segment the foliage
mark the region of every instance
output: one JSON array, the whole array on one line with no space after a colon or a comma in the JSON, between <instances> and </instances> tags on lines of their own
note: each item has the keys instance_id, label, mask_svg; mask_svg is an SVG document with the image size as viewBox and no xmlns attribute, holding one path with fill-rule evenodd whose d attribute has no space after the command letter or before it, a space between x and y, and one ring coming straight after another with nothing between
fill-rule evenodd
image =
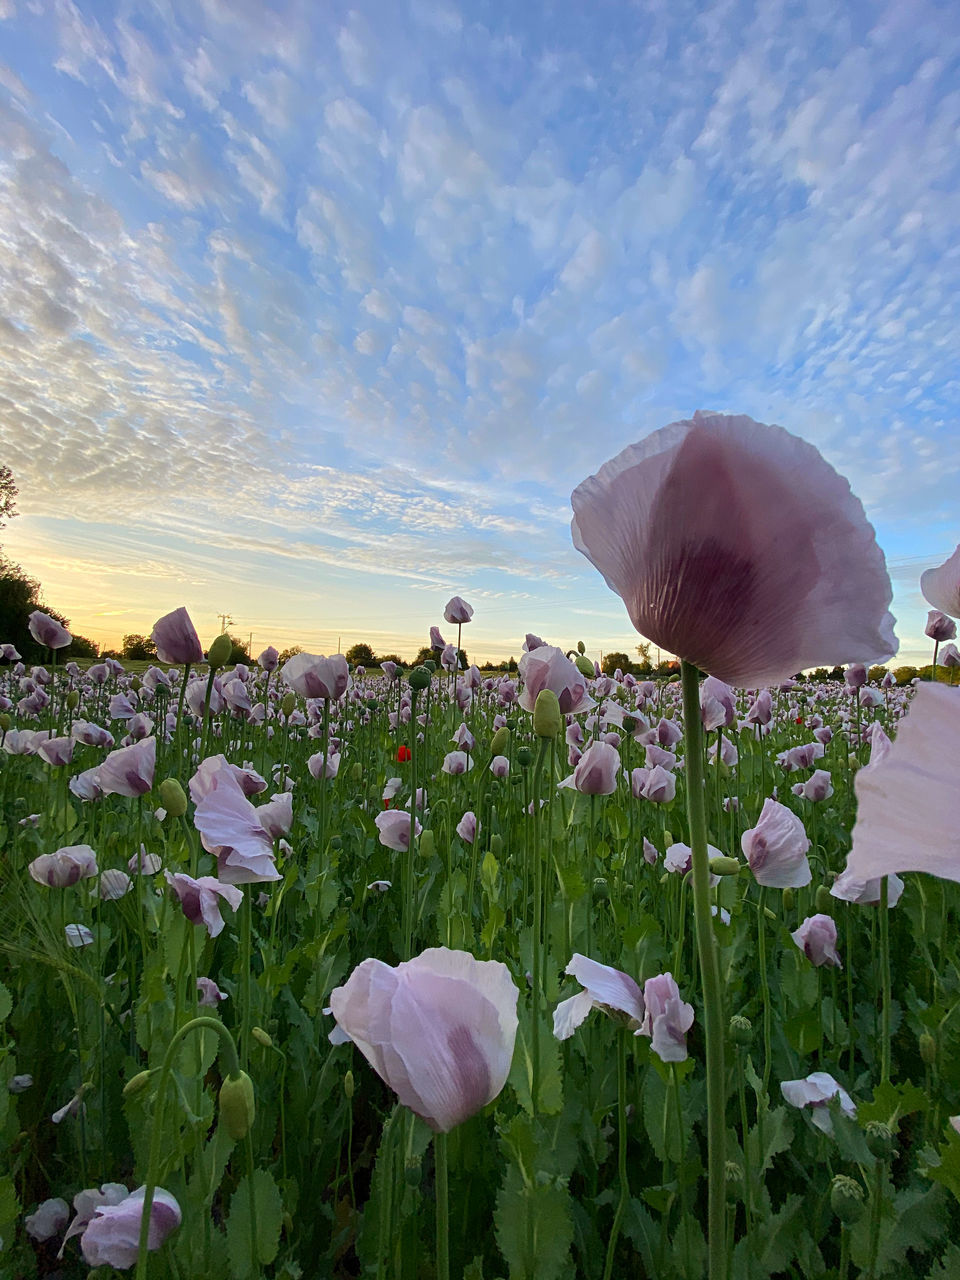
<instances>
[{"instance_id":1,"label":"foliage","mask_svg":"<svg viewBox=\"0 0 960 1280\"><path fill-rule=\"evenodd\" d=\"M378 661L371 646L367 643L362 642L353 645L346 651L345 656L347 662L353 667L360 665L367 667L373 667Z\"/></svg>"},{"instance_id":2,"label":"foliage","mask_svg":"<svg viewBox=\"0 0 960 1280\"><path fill-rule=\"evenodd\" d=\"M152 660L156 662L157 656L156 645L150 636L138 634L128 634L123 637L120 655L122 659L138 661Z\"/></svg>"},{"instance_id":3,"label":"foliage","mask_svg":"<svg viewBox=\"0 0 960 1280\"><path fill-rule=\"evenodd\" d=\"M0 465L0 529L4 526L8 520L15 517L18 513L15 508L19 491L16 485L11 469L5 465Z\"/></svg>"}]
</instances>

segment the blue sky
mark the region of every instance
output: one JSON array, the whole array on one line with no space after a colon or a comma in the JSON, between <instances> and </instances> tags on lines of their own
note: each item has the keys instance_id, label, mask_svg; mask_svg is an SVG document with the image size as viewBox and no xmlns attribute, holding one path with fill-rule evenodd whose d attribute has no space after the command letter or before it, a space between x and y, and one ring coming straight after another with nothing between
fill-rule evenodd
<instances>
[{"instance_id":1,"label":"blue sky","mask_svg":"<svg viewBox=\"0 0 960 1280\"><path fill-rule=\"evenodd\" d=\"M957 352L960 348L960 9L950 3L603 3L316 3L0 0L0 446L21 487L20 515L2 541L82 633L108 643L184 603L207 640L227 610L242 635L324 652L360 639L412 655L455 592L477 609L464 643L478 657L518 655L525 630L596 652L636 643L622 606L569 542L569 492L628 442L703 407L781 423L818 446L861 496L891 565L903 661L927 655L919 572L946 559L960 539Z\"/></svg>"}]
</instances>

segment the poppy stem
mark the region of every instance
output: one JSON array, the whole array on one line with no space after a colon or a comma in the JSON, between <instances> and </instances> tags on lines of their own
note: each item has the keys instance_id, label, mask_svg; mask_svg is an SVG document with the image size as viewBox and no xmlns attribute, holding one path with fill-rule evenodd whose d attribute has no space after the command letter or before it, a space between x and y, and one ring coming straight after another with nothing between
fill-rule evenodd
<instances>
[{"instance_id":1,"label":"poppy stem","mask_svg":"<svg viewBox=\"0 0 960 1280\"><path fill-rule=\"evenodd\" d=\"M684 724L687 741L686 761L687 803L693 873L694 913L701 976L706 1046L707 1120L708 1134L708 1251L710 1280L725 1280L726 1269L725 1162L725 1084L723 1006L717 949L710 910L709 861L704 796L704 755L699 696L699 672L695 666L683 659L681 666Z\"/></svg>"},{"instance_id":2,"label":"poppy stem","mask_svg":"<svg viewBox=\"0 0 960 1280\"><path fill-rule=\"evenodd\" d=\"M436 1204L436 1280L449 1280L449 1221L447 1132L437 1132L434 1137Z\"/></svg>"},{"instance_id":3,"label":"poppy stem","mask_svg":"<svg viewBox=\"0 0 960 1280\"><path fill-rule=\"evenodd\" d=\"M629 1197L629 1189L627 1167L626 1074L626 1039L628 1032L622 1029L617 1031L617 1070L618 1092L617 1106L618 1126L618 1171L620 1187L620 1194L609 1238L603 1276L603 1280L610 1280L612 1274L613 1262L622 1219Z\"/></svg>"},{"instance_id":4,"label":"poppy stem","mask_svg":"<svg viewBox=\"0 0 960 1280\"><path fill-rule=\"evenodd\" d=\"M881 1037L881 1083L889 1083L891 1073L890 1017L891 1009L891 981L888 897L889 887L889 877L884 875L881 879L879 908L880 916L880 941L882 984Z\"/></svg>"}]
</instances>

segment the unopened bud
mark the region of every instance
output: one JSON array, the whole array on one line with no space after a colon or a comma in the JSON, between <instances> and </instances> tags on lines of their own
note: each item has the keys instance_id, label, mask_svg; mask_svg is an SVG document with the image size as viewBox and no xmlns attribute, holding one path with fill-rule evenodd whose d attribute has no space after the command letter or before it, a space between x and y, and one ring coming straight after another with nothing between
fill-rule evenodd
<instances>
[{"instance_id":1,"label":"unopened bud","mask_svg":"<svg viewBox=\"0 0 960 1280\"><path fill-rule=\"evenodd\" d=\"M160 785L159 790L160 803L170 817L175 818L183 816L187 809L187 798L180 781L173 777L165 779Z\"/></svg>"},{"instance_id":2,"label":"unopened bud","mask_svg":"<svg viewBox=\"0 0 960 1280\"><path fill-rule=\"evenodd\" d=\"M268 1048L273 1048L273 1041L271 1036L262 1028L258 1026L251 1027L251 1034L254 1040L263 1047Z\"/></svg>"},{"instance_id":3,"label":"unopened bud","mask_svg":"<svg viewBox=\"0 0 960 1280\"><path fill-rule=\"evenodd\" d=\"M494 833L490 839L490 851L498 860L502 858L503 850L503 841L502 836L498 833Z\"/></svg>"},{"instance_id":4,"label":"unopened bud","mask_svg":"<svg viewBox=\"0 0 960 1280\"><path fill-rule=\"evenodd\" d=\"M509 749L510 739L510 730L505 726L501 726L494 734L490 744L490 756L505 755Z\"/></svg>"},{"instance_id":5,"label":"unopened bud","mask_svg":"<svg viewBox=\"0 0 960 1280\"><path fill-rule=\"evenodd\" d=\"M426 860L430 860L434 857L436 849L435 835L432 829L427 828L422 830L419 837L418 846L419 853L422 858Z\"/></svg>"},{"instance_id":6,"label":"unopened bud","mask_svg":"<svg viewBox=\"0 0 960 1280\"><path fill-rule=\"evenodd\" d=\"M775 912L769 908L764 907L763 910L766 918L772 921L777 921L778 918Z\"/></svg>"},{"instance_id":7,"label":"unopened bud","mask_svg":"<svg viewBox=\"0 0 960 1280\"><path fill-rule=\"evenodd\" d=\"M243 1139L252 1127L255 1117L255 1101L252 1081L245 1071L241 1071L236 1075L229 1075L221 1086L219 1097L220 1116L229 1136L235 1140Z\"/></svg>"},{"instance_id":8,"label":"unopened bud","mask_svg":"<svg viewBox=\"0 0 960 1280\"><path fill-rule=\"evenodd\" d=\"M68 692L65 700L67 708L72 711L78 707L79 703L79 692L73 689Z\"/></svg>"},{"instance_id":9,"label":"unopened bud","mask_svg":"<svg viewBox=\"0 0 960 1280\"><path fill-rule=\"evenodd\" d=\"M577 644L577 651L579 655L584 655L586 646L584 642L581 639Z\"/></svg>"},{"instance_id":10,"label":"unopened bud","mask_svg":"<svg viewBox=\"0 0 960 1280\"><path fill-rule=\"evenodd\" d=\"M141 680L136 675L131 681L131 687L133 691L139 693L143 686Z\"/></svg>"},{"instance_id":11,"label":"unopened bud","mask_svg":"<svg viewBox=\"0 0 960 1280\"><path fill-rule=\"evenodd\" d=\"M830 893L829 888L825 885L818 885L815 895L815 905L817 913L831 915L834 900Z\"/></svg>"},{"instance_id":12,"label":"unopened bud","mask_svg":"<svg viewBox=\"0 0 960 1280\"><path fill-rule=\"evenodd\" d=\"M793 887L788 886L783 889L781 901L784 911L788 912L794 909L796 901L796 892Z\"/></svg>"},{"instance_id":13,"label":"unopened bud","mask_svg":"<svg viewBox=\"0 0 960 1280\"><path fill-rule=\"evenodd\" d=\"M710 860L710 870L712 874L720 876L736 875L740 872L742 865L738 859L732 857L718 856Z\"/></svg>"},{"instance_id":14,"label":"unopened bud","mask_svg":"<svg viewBox=\"0 0 960 1280\"><path fill-rule=\"evenodd\" d=\"M280 707L283 716L289 718L296 706L296 695L292 690L288 690L283 696L281 700Z\"/></svg>"},{"instance_id":15,"label":"unopened bud","mask_svg":"<svg viewBox=\"0 0 960 1280\"><path fill-rule=\"evenodd\" d=\"M344 1092L348 1101L353 1098L355 1089L355 1083L352 1070L347 1069L344 1079Z\"/></svg>"},{"instance_id":16,"label":"unopened bud","mask_svg":"<svg viewBox=\"0 0 960 1280\"><path fill-rule=\"evenodd\" d=\"M919 1037L919 1050L921 1058L925 1065L932 1066L936 1065L937 1055L937 1044L935 1038L928 1032L924 1032Z\"/></svg>"},{"instance_id":17,"label":"unopened bud","mask_svg":"<svg viewBox=\"0 0 960 1280\"><path fill-rule=\"evenodd\" d=\"M663 841L665 850L671 847L675 842L671 832L664 828L663 837Z\"/></svg>"},{"instance_id":18,"label":"unopened bud","mask_svg":"<svg viewBox=\"0 0 960 1280\"><path fill-rule=\"evenodd\" d=\"M729 1035L733 1044L742 1047L750 1045L753 1039L753 1030L751 1021L743 1015L735 1015L730 1018L729 1025Z\"/></svg>"},{"instance_id":19,"label":"unopened bud","mask_svg":"<svg viewBox=\"0 0 960 1280\"><path fill-rule=\"evenodd\" d=\"M594 663L588 658L580 653L575 660L575 664L581 674L587 678L591 679L595 677L595 670Z\"/></svg>"},{"instance_id":20,"label":"unopened bud","mask_svg":"<svg viewBox=\"0 0 960 1280\"><path fill-rule=\"evenodd\" d=\"M12 722L11 716L7 713L0 713L0 731L6 732L10 729Z\"/></svg>"},{"instance_id":21,"label":"unopened bud","mask_svg":"<svg viewBox=\"0 0 960 1280\"><path fill-rule=\"evenodd\" d=\"M131 1097L140 1093L149 1085L152 1073L152 1070L143 1070L130 1079L124 1086L122 1092L124 1097Z\"/></svg>"},{"instance_id":22,"label":"unopened bud","mask_svg":"<svg viewBox=\"0 0 960 1280\"><path fill-rule=\"evenodd\" d=\"M533 715L533 726L535 734L541 738L556 738L560 733L563 726L563 718L560 711L559 703L556 693L548 689L543 689L537 694Z\"/></svg>"},{"instance_id":23,"label":"unopened bud","mask_svg":"<svg viewBox=\"0 0 960 1280\"><path fill-rule=\"evenodd\" d=\"M210 645L207 656L207 661L212 668L217 669L229 662L233 652L233 642L230 636L226 634L221 634Z\"/></svg>"},{"instance_id":24,"label":"unopened bud","mask_svg":"<svg viewBox=\"0 0 960 1280\"><path fill-rule=\"evenodd\" d=\"M864 1198L862 1188L858 1182L847 1175L839 1174L834 1177L831 1187L831 1208L843 1225L848 1226L855 1224L862 1216L864 1209Z\"/></svg>"}]
</instances>

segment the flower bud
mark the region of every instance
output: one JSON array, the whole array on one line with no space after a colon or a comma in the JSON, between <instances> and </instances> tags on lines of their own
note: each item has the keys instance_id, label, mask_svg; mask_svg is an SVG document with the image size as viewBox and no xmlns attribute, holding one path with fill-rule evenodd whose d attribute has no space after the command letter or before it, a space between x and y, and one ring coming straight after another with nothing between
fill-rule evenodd
<instances>
[{"instance_id":1,"label":"flower bud","mask_svg":"<svg viewBox=\"0 0 960 1280\"><path fill-rule=\"evenodd\" d=\"M139 693L143 686L141 680L136 675L131 681L131 687L133 691Z\"/></svg>"},{"instance_id":2,"label":"flower bud","mask_svg":"<svg viewBox=\"0 0 960 1280\"><path fill-rule=\"evenodd\" d=\"M671 832L664 828L663 836L664 850L669 849L673 844L675 842Z\"/></svg>"},{"instance_id":3,"label":"flower bud","mask_svg":"<svg viewBox=\"0 0 960 1280\"><path fill-rule=\"evenodd\" d=\"M784 911L788 912L794 909L796 901L796 892L793 887L788 886L783 889L781 901Z\"/></svg>"},{"instance_id":4,"label":"flower bud","mask_svg":"<svg viewBox=\"0 0 960 1280\"><path fill-rule=\"evenodd\" d=\"M262 1028L258 1026L251 1027L251 1034L254 1040L263 1047L268 1048L273 1048L273 1041L271 1036Z\"/></svg>"},{"instance_id":5,"label":"flower bud","mask_svg":"<svg viewBox=\"0 0 960 1280\"><path fill-rule=\"evenodd\" d=\"M351 782L354 786L358 786L363 781L363 764L359 761L355 761L351 767L349 778Z\"/></svg>"},{"instance_id":6,"label":"flower bud","mask_svg":"<svg viewBox=\"0 0 960 1280\"><path fill-rule=\"evenodd\" d=\"M281 700L280 707L283 716L289 718L296 706L296 695L292 690L288 690L283 696Z\"/></svg>"},{"instance_id":7,"label":"flower bud","mask_svg":"<svg viewBox=\"0 0 960 1280\"><path fill-rule=\"evenodd\" d=\"M742 1047L750 1046L753 1039L753 1030L751 1021L743 1015L735 1015L730 1018L729 1025L729 1036L732 1044Z\"/></svg>"},{"instance_id":8,"label":"flower bud","mask_svg":"<svg viewBox=\"0 0 960 1280\"><path fill-rule=\"evenodd\" d=\"M418 844L419 855L426 860L431 860L434 856L436 849L435 836L432 829L428 828L421 831Z\"/></svg>"},{"instance_id":9,"label":"flower bud","mask_svg":"<svg viewBox=\"0 0 960 1280\"><path fill-rule=\"evenodd\" d=\"M408 678L409 685L414 692L419 692L429 687L431 679L431 672L421 665L413 668L410 672Z\"/></svg>"},{"instance_id":10,"label":"flower bud","mask_svg":"<svg viewBox=\"0 0 960 1280\"><path fill-rule=\"evenodd\" d=\"M490 851L494 857L500 860L503 854L503 841L502 836L498 833L494 833L490 839Z\"/></svg>"},{"instance_id":11,"label":"flower bud","mask_svg":"<svg viewBox=\"0 0 960 1280\"><path fill-rule=\"evenodd\" d=\"M226 634L221 634L210 645L207 656L207 660L211 668L217 669L229 662L233 652L233 642L230 636Z\"/></svg>"},{"instance_id":12,"label":"flower bud","mask_svg":"<svg viewBox=\"0 0 960 1280\"><path fill-rule=\"evenodd\" d=\"M352 1070L348 1069L344 1078L344 1092L348 1101L353 1099L355 1089L355 1083Z\"/></svg>"},{"instance_id":13,"label":"flower bud","mask_svg":"<svg viewBox=\"0 0 960 1280\"><path fill-rule=\"evenodd\" d=\"M738 859L730 857L721 856L711 859L709 866L712 874L720 876L737 875L740 871L743 865Z\"/></svg>"},{"instance_id":14,"label":"flower bud","mask_svg":"<svg viewBox=\"0 0 960 1280\"><path fill-rule=\"evenodd\" d=\"M831 1207L843 1225L850 1226L856 1223L862 1216L864 1209L864 1198L862 1188L858 1182L847 1175L839 1174L834 1177L831 1187Z\"/></svg>"},{"instance_id":15,"label":"flower bud","mask_svg":"<svg viewBox=\"0 0 960 1280\"><path fill-rule=\"evenodd\" d=\"M923 1032L919 1037L919 1050L921 1058L925 1065L932 1066L936 1065L937 1055L937 1046L935 1038L928 1032Z\"/></svg>"},{"instance_id":16,"label":"flower bud","mask_svg":"<svg viewBox=\"0 0 960 1280\"><path fill-rule=\"evenodd\" d=\"M586 646L584 642L581 639L577 644L577 651L580 656L584 655Z\"/></svg>"},{"instance_id":17,"label":"flower bud","mask_svg":"<svg viewBox=\"0 0 960 1280\"><path fill-rule=\"evenodd\" d=\"M164 780L158 788L161 806L166 810L168 816L175 818L183 816L187 809L187 797L180 782L175 778L170 777Z\"/></svg>"},{"instance_id":18,"label":"flower bud","mask_svg":"<svg viewBox=\"0 0 960 1280\"><path fill-rule=\"evenodd\" d=\"M79 703L79 692L73 689L68 692L65 700L67 708L72 711L78 707Z\"/></svg>"},{"instance_id":19,"label":"flower bud","mask_svg":"<svg viewBox=\"0 0 960 1280\"><path fill-rule=\"evenodd\" d=\"M543 689L537 694L533 715L533 728L537 736L541 738L554 738L560 734L563 726L563 718L560 711L559 702L556 693L548 689Z\"/></svg>"},{"instance_id":20,"label":"flower bud","mask_svg":"<svg viewBox=\"0 0 960 1280\"><path fill-rule=\"evenodd\" d=\"M124 1097L132 1097L142 1092L149 1084L152 1074L152 1070L143 1070L131 1078L124 1086L122 1092Z\"/></svg>"},{"instance_id":21,"label":"flower bud","mask_svg":"<svg viewBox=\"0 0 960 1280\"><path fill-rule=\"evenodd\" d=\"M245 1071L241 1071L236 1075L229 1075L221 1086L219 1097L220 1116L230 1137L236 1140L244 1138L252 1126L255 1116L255 1101L252 1081Z\"/></svg>"},{"instance_id":22,"label":"flower bud","mask_svg":"<svg viewBox=\"0 0 960 1280\"><path fill-rule=\"evenodd\" d=\"M581 674L587 678L591 679L595 677L595 670L594 663L582 654L579 654L575 660L575 664Z\"/></svg>"},{"instance_id":23,"label":"flower bud","mask_svg":"<svg viewBox=\"0 0 960 1280\"><path fill-rule=\"evenodd\" d=\"M865 1126L866 1141L869 1150L877 1159L885 1161L891 1159L896 1153L897 1147L895 1134L888 1124L877 1120L869 1120Z\"/></svg>"},{"instance_id":24,"label":"flower bud","mask_svg":"<svg viewBox=\"0 0 960 1280\"><path fill-rule=\"evenodd\" d=\"M834 901L830 893L829 888L825 885L821 885L817 887L815 895L815 905L817 913L831 915Z\"/></svg>"},{"instance_id":25,"label":"flower bud","mask_svg":"<svg viewBox=\"0 0 960 1280\"><path fill-rule=\"evenodd\" d=\"M7 713L0 713L0 731L5 733L10 729L12 722L11 716Z\"/></svg>"},{"instance_id":26,"label":"flower bud","mask_svg":"<svg viewBox=\"0 0 960 1280\"><path fill-rule=\"evenodd\" d=\"M510 739L510 730L505 726L501 726L494 734L489 747L491 756L505 755L509 747Z\"/></svg>"}]
</instances>

